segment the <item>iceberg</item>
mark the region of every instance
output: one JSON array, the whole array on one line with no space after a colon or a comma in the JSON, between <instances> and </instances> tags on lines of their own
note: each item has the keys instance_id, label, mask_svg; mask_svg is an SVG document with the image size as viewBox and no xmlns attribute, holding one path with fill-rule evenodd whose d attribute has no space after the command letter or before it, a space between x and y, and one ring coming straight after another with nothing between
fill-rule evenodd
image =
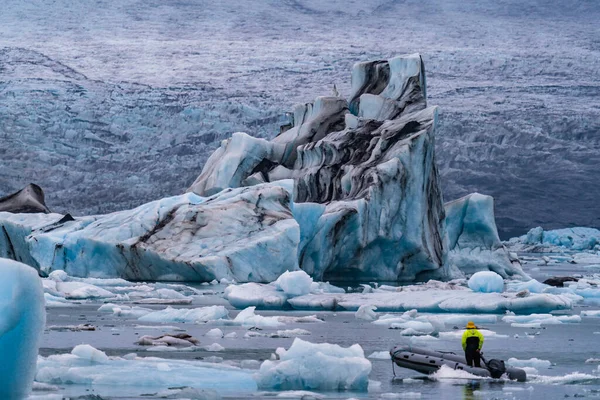
<instances>
[{"instance_id":1,"label":"iceberg","mask_svg":"<svg viewBox=\"0 0 600 400\"><path fill-rule=\"evenodd\" d=\"M143 205L135 209L101 216L89 217L57 223L62 218L54 214L41 225L37 213L24 218L21 214L0 213L0 223L8 234L0 235L0 255L15 255L14 242L19 243L19 254L24 253L23 260L46 274L62 269L71 276L101 278L122 278L132 280L209 281L223 278L243 282L251 281L272 282L286 270L293 271L299 269L296 254L299 241L299 228L289 207L291 196L287 189L279 185L266 184L247 188L230 189L209 198L203 198L191 193L164 199Z\"/></svg>"},{"instance_id":2,"label":"iceberg","mask_svg":"<svg viewBox=\"0 0 600 400\"><path fill-rule=\"evenodd\" d=\"M18 262L6 259L0 258L0 270L2 274L0 281L0 398L10 400L19 400L27 397L31 389L36 368L36 361L41 338L45 324L44 296L41 281L33 268Z\"/></svg>"},{"instance_id":3,"label":"iceberg","mask_svg":"<svg viewBox=\"0 0 600 400\"><path fill-rule=\"evenodd\" d=\"M344 390L367 391L368 383L368 377L372 368L370 361L365 358L363 350L358 344L345 348L332 344L325 343L315 344L296 338L288 350L279 349L280 361L267 360L263 362L256 376L258 387L262 389L289 390Z\"/></svg>"},{"instance_id":4,"label":"iceberg","mask_svg":"<svg viewBox=\"0 0 600 400\"><path fill-rule=\"evenodd\" d=\"M191 309L176 309L169 307L163 310L156 311L152 311L143 315L138 318L139 321L148 322L173 323L201 323L228 318L229 314L228 310L221 306L208 306L204 307Z\"/></svg>"},{"instance_id":5,"label":"iceberg","mask_svg":"<svg viewBox=\"0 0 600 400\"><path fill-rule=\"evenodd\" d=\"M297 253L299 267L315 279L355 280L360 279L391 280L412 280L424 273L448 274L443 267L443 210L434 150L434 135L437 113L434 107L426 108L425 73L420 55L409 55L382 61L359 63L352 70L352 92L349 102L340 97L319 97L313 103L297 106L294 111L293 126L269 142L238 133L226 140L207 162L201 174L189 190L201 196L207 196L229 187L248 186L293 178L293 215L300 227L300 242Z\"/></svg>"},{"instance_id":6,"label":"iceberg","mask_svg":"<svg viewBox=\"0 0 600 400\"><path fill-rule=\"evenodd\" d=\"M465 273L470 274L480 271L492 271L504 278L511 276L529 278L522 270L519 260L511 255L498 236L494 213L494 201L492 197L477 193L473 193L459 199L444 204L446 217L445 219L448 248L448 262L451 267L459 269Z\"/></svg>"}]
</instances>

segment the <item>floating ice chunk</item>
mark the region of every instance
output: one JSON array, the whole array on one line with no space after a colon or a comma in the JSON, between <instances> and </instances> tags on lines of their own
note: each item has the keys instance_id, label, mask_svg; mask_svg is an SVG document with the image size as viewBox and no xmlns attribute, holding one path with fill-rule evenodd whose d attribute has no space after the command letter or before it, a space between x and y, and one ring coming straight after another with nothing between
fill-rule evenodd
<instances>
[{"instance_id":1,"label":"floating ice chunk","mask_svg":"<svg viewBox=\"0 0 600 400\"><path fill-rule=\"evenodd\" d=\"M464 329L459 329L461 330L456 330L441 332L439 334L440 339L447 339L460 340L460 339L465 331ZM489 330L485 329L478 329L483 335L485 339L492 338L508 338L508 335L503 334L499 334L494 331Z\"/></svg>"},{"instance_id":2,"label":"floating ice chunk","mask_svg":"<svg viewBox=\"0 0 600 400\"><path fill-rule=\"evenodd\" d=\"M231 332L227 334L223 337L226 339L233 339L237 338L237 333L235 332Z\"/></svg>"},{"instance_id":3,"label":"floating ice chunk","mask_svg":"<svg viewBox=\"0 0 600 400\"><path fill-rule=\"evenodd\" d=\"M279 321L279 317L266 317L259 315L255 314L255 307L248 307L240 312L233 321L233 323L244 326L264 327L275 328L284 325L284 323Z\"/></svg>"},{"instance_id":4,"label":"floating ice chunk","mask_svg":"<svg viewBox=\"0 0 600 400\"><path fill-rule=\"evenodd\" d=\"M419 392L397 392L393 393L383 393L379 395L380 399L420 399L421 397L421 393Z\"/></svg>"},{"instance_id":5,"label":"floating ice chunk","mask_svg":"<svg viewBox=\"0 0 600 400\"><path fill-rule=\"evenodd\" d=\"M221 329L217 328L216 328L209 330L205 335L205 336L215 338L223 338L224 336L224 335Z\"/></svg>"},{"instance_id":6,"label":"floating ice chunk","mask_svg":"<svg viewBox=\"0 0 600 400\"><path fill-rule=\"evenodd\" d=\"M581 322L581 317L577 315L563 315L557 316L550 314L533 314L529 315L522 315L516 316L508 315L503 317L502 320L507 323L526 324L537 324L546 325L568 323L577 323Z\"/></svg>"},{"instance_id":7,"label":"floating ice chunk","mask_svg":"<svg viewBox=\"0 0 600 400\"><path fill-rule=\"evenodd\" d=\"M90 362L89 357L82 358L72 354L60 354L47 357L39 357L36 378L38 382L60 385L76 384L81 385L104 385L103 391L108 395L121 395L124 386L163 389L188 386L198 388L225 391L235 387L237 393L248 393L256 391L256 384L250 373L231 366L188 360L164 359L151 357L143 358L133 356L127 358L111 357L103 363ZM84 354L98 354L92 350L87 349Z\"/></svg>"},{"instance_id":8,"label":"floating ice chunk","mask_svg":"<svg viewBox=\"0 0 600 400\"><path fill-rule=\"evenodd\" d=\"M355 318L364 320L369 321L373 321L377 319L377 315L375 312L376 309L377 311L377 307L370 305L361 305L355 314Z\"/></svg>"},{"instance_id":9,"label":"floating ice chunk","mask_svg":"<svg viewBox=\"0 0 600 400\"><path fill-rule=\"evenodd\" d=\"M280 390L349 390L366 391L368 386L368 377L371 370L371 363L365 358L362 348L356 344L347 348L325 343L315 344L296 338L289 349L278 352L281 362L265 360L256 376L259 388Z\"/></svg>"},{"instance_id":10,"label":"floating ice chunk","mask_svg":"<svg viewBox=\"0 0 600 400\"><path fill-rule=\"evenodd\" d=\"M596 358L590 358L586 360L585 363L600 363L600 359Z\"/></svg>"},{"instance_id":11,"label":"floating ice chunk","mask_svg":"<svg viewBox=\"0 0 600 400\"><path fill-rule=\"evenodd\" d=\"M190 387L183 387L179 388L171 388L159 392L152 398L167 399L179 399L202 400L221 400L219 393L214 390L199 389Z\"/></svg>"},{"instance_id":12,"label":"floating ice chunk","mask_svg":"<svg viewBox=\"0 0 600 400\"><path fill-rule=\"evenodd\" d=\"M254 283L247 283L239 285L230 285L225 289L224 296L230 303L233 307L240 308L246 308L252 306L263 309L282 309L286 303L289 296L285 293L279 290L273 285L266 285Z\"/></svg>"},{"instance_id":13,"label":"floating ice chunk","mask_svg":"<svg viewBox=\"0 0 600 400\"><path fill-rule=\"evenodd\" d=\"M540 369L546 369L550 368L552 364L550 361L533 358L526 360L521 360L514 358L510 358L507 360L507 364L513 367L519 368L528 367L534 368L539 370Z\"/></svg>"},{"instance_id":14,"label":"floating ice chunk","mask_svg":"<svg viewBox=\"0 0 600 400\"><path fill-rule=\"evenodd\" d=\"M592 250L600 241L600 232L598 229L582 227L569 228L545 231L540 227L532 229L525 235L518 238L514 238L509 242L516 243L521 243L529 245L537 245L556 246L580 251L583 250Z\"/></svg>"},{"instance_id":15,"label":"floating ice chunk","mask_svg":"<svg viewBox=\"0 0 600 400\"><path fill-rule=\"evenodd\" d=\"M515 281L507 283L507 291L516 292L520 292L527 289L531 293L541 293L551 286L549 286L534 279L532 279L524 282L519 281Z\"/></svg>"},{"instance_id":16,"label":"floating ice chunk","mask_svg":"<svg viewBox=\"0 0 600 400\"><path fill-rule=\"evenodd\" d=\"M157 336L152 336L144 335L138 339L137 344L145 346L187 346L191 346L199 344L199 341L195 338L188 334L183 333L179 334L172 334Z\"/></svg>"},{"instance_id":17,"label":"floating ice chunk","mask_svg":"<svg viewBox=\"0 0 600 400\"><path fill-rule=\"evenodd\" d=\"M91 363L98 363L103 364L108 362L109 360L108 356L102 351L98 350L91 346L86 344L79 345L74 347L71 353L72 354L83 360L87 360Z\"/></svg>"},{"instance_id":18,"label":"floating ice chunk","mask_svg":"<svg viewBox=\"0 0 600 400\"><path fill-rule=\"evenodd\" d=\"M316 400L325 399L326 396L318 393L302 390L298 390L296 391L286 391L279 393L275 396L276 398L287 399Z\"/></svg>"},{"instance_id":19,"label":"floating ice chunk","mask_svg":"<svg viewBox=\"0 0 600 400\"><path fill-rule=\"evenodd\" d=\"M191 309L176 309L169 307L163 310L153 311L138 318L140 321L149 322L174 323L199 323L223 319L228 317L229 313L223 306L210 306Z\"/></svg>"},{"instance_id":20,"label":"floating ice chunk","mask_svg":"<svg viewBox=\"0 0 600 400\"><path fill-rule=\"evenodd\" d=\"M373 359L390 360L391 358L389 351L378 351L371 353L368 357L369 359Z\"/></svg>"},{"instance_id":21,"label":"floating ice chunk","mask_svg":"<svg viewBox=\"0 0 600 400\"><path fill-rule=\"evenodd\" d=\"M313 280L305 271L300 270L291 272L287 271L282 274L275 282L276 287L289 296L298 296L310 293L313 281Z\"/></svg>"},{"instance_id":22,"label":"floating ice chunk","mask_svg":"<svg viewBox=\"0 0 600 400\"><path fill-rule=\"evenodd\" d=\"M39 345L45 322L44 294L42 284L35 269L18 262L0 258L0 271L2 275L0 282L0 398L8 400L25 398L31 388L35 371L36 362Z\"/></svg>"},{"instance_id":23,"label":"floating ice chunk","mask_svg":"<svg viewBox=\"0 0 600 400\"><path fill-rule=\"evenodd\" d=\"M600 310L586 310L581 312L581 316L584 317L600 317Z\"/></svg>"},{"instance_id":24,"label":"floating ice chunk","mask_svg":"<svg viewBox=\"0 0 600 400\"><path fill-rule=\"evenodd\" d=\"M219 352L225 350L225 348L219 344L218 343L214 343L210 345L204 347L205 350L211 352Z\"/></svg>"},{"instance_id":25,"label":"floating ice chunk","mask_svg":"<svg viewBox=\"0 0 600 400\"><path fill-rule=\"evenodd\" d=\"M496 292L497 293L501 293L504 288L504 281L502 277L498 274L494 272L490 271L481 271L476 273L469 279L468 284L469 288L475 292L490 293Z\"/></svg>"},{"instance_id":26,"label":"floating ice chunk","mask_svg":"<svg viewBox=\"0 0 600 400\"><path fill-rule=\"evenodd\" d=\"M415 309L420 312L473 313L491 313L504 314L507 310L521 313L542 312L549 312L554 310L571 309L573 302L568 296L548 294L532 294L523 298L517 297L515 293L481 293L468 290L441 290L431 289L424 293L416 293L408 288L401 291L394 292L357 293L306 295L287 300L293 308L301 310L339 310L356 311L361 306L367 304L375 306L381 311L395 312Z\"/></svg>"}]
</instances>

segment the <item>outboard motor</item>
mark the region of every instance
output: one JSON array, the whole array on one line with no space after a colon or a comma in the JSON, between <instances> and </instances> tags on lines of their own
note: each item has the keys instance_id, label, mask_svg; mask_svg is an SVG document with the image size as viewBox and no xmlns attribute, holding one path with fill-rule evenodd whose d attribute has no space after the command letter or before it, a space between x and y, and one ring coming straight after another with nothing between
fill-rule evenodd
<instances>
[{"instance_id":1,"label":"outboard motor","mask_svg":"<svg viewBox=\"0 0 600 400\"><path fill-rule=\"evenodd\" d=\"M506 371L506 367L504 361L502 360L496 359L492 359L486 363L488 369L492 378L497 379L501 377Z\"/></svg>"}]
</instances>

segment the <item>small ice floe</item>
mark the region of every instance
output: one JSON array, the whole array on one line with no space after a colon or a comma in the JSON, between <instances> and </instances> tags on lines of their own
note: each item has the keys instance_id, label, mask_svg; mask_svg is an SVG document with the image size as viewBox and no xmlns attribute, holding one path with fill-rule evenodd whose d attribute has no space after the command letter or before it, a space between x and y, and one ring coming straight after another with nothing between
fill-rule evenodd
<instances>
[{"instance_id":1,"label":"small ice floe","mask_svg":"<svg viewBox=\"0 0 600 400\"><path fill-rule=\"evenodd\" d=\"M379 395L380 400L381 399L419 399L422 397L420 392L397 392L395 393L383 393Z\"/></svg>"},{"instance_id":2,"label":"small ice floe","mask_svg":"<svg viewBox=\"0 0 600 400\"><path fill-rule=\"evenodd\" d=\"M590 358L586 360L585 363L592 364L600 364L600 359L598 358Z\"/></svg>"},{"instance_id":3,"label":"small ice floe","mask_svg":"<svg viewBox=\"0 0 600 400\"><path fill-rule=\"evenodd\" d=\"M256 375L258 386L263 389L294 390L301 390L309 388L313 390L347 390L366 391L369 383L368 377L371 370L371 364L364 356L364 352L360 345L356 344L348 348L344 348L338 345L325 343L315 344L296 338L287 351L279 347L277 351L280 361L264 361Z\"/></svg>"},{"instance_id":4,"label":"small ice floe","mask_svg":"<svg viewBox=\"0 0 600 400\"><path fill-rule=\"evenodd\" d=\"M179 387L175 388L170 388L156 393L150 394L143 394L144 398L148 398L153 399L153 398L162 399L186 399L209 400L221 400L221 397L217 391L208 389L199 389L191 387Z\"/></svg>"},{"instance_id":5,"label":"small ice floe","mask_svg":"<svg viewBox=\"0 0 600 400\"><path fill-rule=\"evenodd\" d=\"M585 311L581 311L580 315L582 316L589 317L600 317L600 310L583 310Z\"/></svg>"},{"instance_id":6,"label":"small ice floe","mask_svg":"<svg viewBox=\"0 0 600 400\"><path fill-rule=\"evenodd\" d=\"M145 335L139 338L136 344L144 346L193 346L198 345L200 341L188 334L182 333L177 334L168 334L157 336L153 336Z\"/></svg>"},{"instance_id":7,"label":"small ice floe","mask_svg":"<svg viewBox=\"0 0 600 400\"><path fill-rule=\"evenodd\" d=\"M272 338L290 338L300 336L306 336L311 335L310 331L298 328L294 329L288 330L279 330L273 333L274 332L267 333L263 333L255 331L247 331L243 338L265 337Z\"/></svg>"},{"instance_id":8,"label":"small ice floe","mask_svg":"<svg viewBox=\"0 0 600 400\"><path fill-rule=\"evenodd\" d=\"M376 306L368 305L361 305L355 314L355 318L358 319L369 321L373 321L377 319L377 315L374 310L378 310Z\"/></svg>"},{"instance_id":9,"label":"small ice floe","mask_svg":"<svg viewBox=\"0 0 600 400\"><path fill-rule=\"evenodd\" d=\"M560 315L558 316L550 314L532 314L530 315L507 315L501 318L504 322L509 323L514 327L529 328L539 328L543 325L551 325L567 323L581 323L581 317L577 315Z\"/></svg>"},{"instance_id":10,"label":"small ice floe","mask_svg":"<svg viewBox=\"0 0 600 400\"><path fill-rule=\"evenodd\" d=\"M53 355L46 357L38 357L35 381L55 385L105 385L105 387L115 387L122 391L124 387L143 387L156 390L179 387L200 387L220 391L235 387L240 393L256 391L256 385L251 372L223 364L210 363L194 360L165 359L153 357L138 357L134 354L121 357L108 357L105 353L87 345L81 345L74 348L71 353Z\"/></svg>"},{"instance_id":11,"label":"small ice floe","mask_svg":"<svg viewBox=\"0 0 600 400\"><path fill-rule=\"evenodd\" d=\"M290 399L313 400L319 400L327 398L325 395L305 390L287 390L289 391L275 392L258 392L256 395L260 397L267 397L265 398L273 397L279 399Z\"/></svg>"},{"instance_id":12,"label":"small ice floe","mask_svg":"<svg viewBox=\"0 0 600 400\"><path fill-rule=\"evenodd\" d=\"M229 313L225 307L221 306L209 306L205 307L186 309L188 308L178 309L167 307L166 309L157 311L152 311L138 318L138 320L146 322L173 323L202 323L224 319L228 317Z\"/></svg>"},{"instance_id":13,"label":"small ice floe","mask_svg":"<svg viewBox=\"0 0 600 400\"><path fill-rule=\"evenodd\" d=\"M216 338L223 338L224 336L223 332L222 330L218 328L214 328L205 333L206 338L207 337Z\"/></svg>"},{"instance_id":14,"label":"small ice floe","mask_svg":"<svg viewBox=\"0 0 600 400\"><path fill-rule=\"evenodd\" d=\"M237 308L246 308L252 306L262 309L279 309L284 308L287 304L288 299L308 294L339 293L345 293L344 289L339 288L332 285L327 282L313 282L312 278L304 271L300 270L291 272L287 271L282 274L276 281L269 284L249 283L228 286L225 290L224 298L229 301L231 305Z\"/></svg>"},{"instance_id":15,"label":"small ice floe","mask_svg":"<svg viewBox=\"0 0 600 400\"><path fill-rule=\"evenodd\" d=\"M78 325L70 325L60 326L52 325L47 327L47 330L52 331L71 331L75 332L86 331L95 331L96 329L97 328L93 325L89 324L82 324Z\"/></svg>"},{"instance_id":16,"label":"small ice floe","mask_svg":"<svg viewBox=\"0 0 600 400\"><path fill-rule=\"evenodd\" d=\"M202 348L206 351L213 352L219 352L225 350L225 348L219 344L217 343L213 343L213 344L206 346L205 346Z\"/></svg>"},{"instance_id":17,"label":"small ice floe","mask_svg":"<svg viewBox=\"0 0 600 400\"><path fill-rule=\"evenodd\" d=\"M475 292L488 293L501 293L504 289L504 281L502 277L498 274L494 272L490 271L480 271L472 275L468 282L468 287Z\"/></svg>"}]
</instances>

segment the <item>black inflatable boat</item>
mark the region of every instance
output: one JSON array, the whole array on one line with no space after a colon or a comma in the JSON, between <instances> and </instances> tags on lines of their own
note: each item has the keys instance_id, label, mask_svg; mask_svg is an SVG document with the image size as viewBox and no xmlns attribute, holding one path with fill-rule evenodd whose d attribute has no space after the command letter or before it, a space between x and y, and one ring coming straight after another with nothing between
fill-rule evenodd
<instances>
[{"instance_id":1,"label":"black inflatable boat","mask_svg":"<svg viewBox=\"0 0 600 400\"><path fill-rule=\"evenodd\" d=\"M426 374L431 374L437 371L444 365L457 370L462 370L474 375L484 377L499 378L505 374L512 380L522 382L526 382L526 373L524 370L505 366L504 361L500 360L492 359L486 362L482 358L482 368L467 366L464 356L449 352L442 352L408 346L397 346L389 351L393 362L400 367L411 369Z\"/></svg>"}]
</instances>

